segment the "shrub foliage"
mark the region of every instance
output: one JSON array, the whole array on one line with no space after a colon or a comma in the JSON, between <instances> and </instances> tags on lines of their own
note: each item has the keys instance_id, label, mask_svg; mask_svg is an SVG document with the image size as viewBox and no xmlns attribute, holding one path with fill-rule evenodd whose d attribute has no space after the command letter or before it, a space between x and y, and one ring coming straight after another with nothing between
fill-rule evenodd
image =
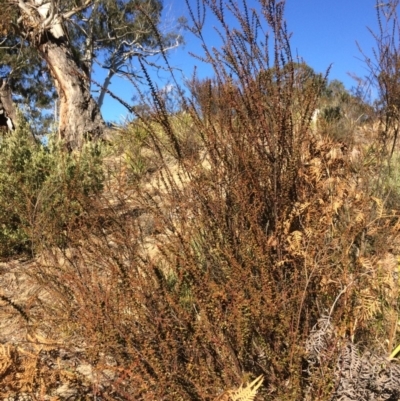
<instances>
[{"instance_id":1,"label":"shrub foliage","mask_svg":"<svg viewBox=\"0 0 400 401\"><path fill-rule=\"evenodd\" d=\"M67 154L57 145L44 146L36 141L26 122L21 122L16 130L10 135L2 138L0 145L0 257L6 257L22 254L33 255L43 241L48 244L62 240L64 228L75 223L83 213L84 209L85 199L101 190L103 177L98 146L89 144L85 146L80 154Z\"/></svg>"}]
</instances>

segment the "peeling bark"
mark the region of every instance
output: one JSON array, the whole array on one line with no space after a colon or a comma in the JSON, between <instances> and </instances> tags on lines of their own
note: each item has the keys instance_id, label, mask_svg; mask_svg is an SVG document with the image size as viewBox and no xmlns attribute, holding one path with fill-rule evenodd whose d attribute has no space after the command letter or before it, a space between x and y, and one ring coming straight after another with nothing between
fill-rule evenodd
<instances>
[{"instance_id":1,"label":"peeling bark","mask_svg":"<svg viewBox=\"0 0 400 401\"><path fill-rule=\"evenodd\" d=\"M81 147L85 138L87 137L92 139L101 138L106 128L105 123L101 115L99 107L91 95L88 83L87 78L76 62L67 44L62 40L56 40L49 35L48 40L37 48L48 65L52 76L55 82L60 101L59 122L59 138L64 141L69 150Z\"/></svg>"}]
</instances>

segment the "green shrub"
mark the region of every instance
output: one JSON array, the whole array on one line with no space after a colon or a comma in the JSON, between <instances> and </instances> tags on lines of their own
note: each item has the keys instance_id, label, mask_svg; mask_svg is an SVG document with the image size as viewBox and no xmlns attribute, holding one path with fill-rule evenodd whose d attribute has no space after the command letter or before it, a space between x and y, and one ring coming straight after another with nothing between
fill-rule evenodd
<instances>
[{"instance_id":1,"label":"green shrub","mask_svg":"<svg viewBox=\"0 0 400 401\"><path fill-rule=\"evenodd\" d=\"M9 136L3 138L0 144L0 257L7 257L24 254L32 254L45 237L50 242L55 239L59 241L62 236L63 229L82 215L85 203L89 200L91 195L101 190L102 186L103 174L101 164L101 153L97 144L86 144L80 153L67 153L58 146L51 143L47 146L37 142L32 135L27 121L22 121L17 130Z\"/></svg>"}]
</instances>

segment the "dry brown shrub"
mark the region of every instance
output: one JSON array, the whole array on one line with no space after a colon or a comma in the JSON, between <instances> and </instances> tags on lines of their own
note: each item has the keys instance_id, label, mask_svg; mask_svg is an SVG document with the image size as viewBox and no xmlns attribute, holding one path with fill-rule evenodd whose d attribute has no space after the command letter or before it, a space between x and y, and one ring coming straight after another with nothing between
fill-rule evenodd
<instances>
[{"instance_id":1,"label":"dry brown shrub","mask_svg":"<svg viewBox=\"0 0 400 401\"><path fill-rule=\"evenodd\" d=\"M259 397L283 400L304 399L330 399L335 390L334 371L343 345L349 340L374 350L384 349L389 354L396 341L397 303L396 258L398 254L398 210L386 210L385 200L371 183L377 161L368 163L362 158L355 159L347 145L310 129L311 117L319 96L319 85L302 89L291 54L283 18L284 2L260 1L265 21L252 11L238 9L231 1L221 9L214 0L198 4L209 7L221 24L225 48L207 53L207 59L215 69L215 79L207 83L210 89L200 104L189 98L182 98L184 119L190 119L196 147L173 129L176 118L164 107L153 88L154 103L141 121L149 139L146 145L158 162L156 171L146 172L133 182L116 176L105 185L106 191L82 205L82 217L76 224L64 227L69 246L51 246L44 250L36 276L55 300L47 306L52 325L67 347L81 346L80 360L90 365L98 376L110 378L108 387L99 388L96 394L106 399L147 400L211 400L238 386L243 378L264 376L265 384L259 391ZM325 315L333 325L336 334L325 343L328 351L322 360L308 367L306 344L313 327ZM273 54L265 54L256 33L265 24L272 28ZM241 31L231 30L225 22L224 11L232 12L241 26ZM192 23L201 29L201 19Z\"/></svg>"}]
</instances>

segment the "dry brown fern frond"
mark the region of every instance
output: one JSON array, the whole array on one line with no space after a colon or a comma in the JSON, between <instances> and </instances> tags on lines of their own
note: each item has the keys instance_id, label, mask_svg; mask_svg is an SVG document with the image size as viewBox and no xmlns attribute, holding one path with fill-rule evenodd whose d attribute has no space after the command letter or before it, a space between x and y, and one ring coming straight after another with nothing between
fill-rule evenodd
<instances>
[{"instance_id":1,"label":"dry brown fern frond","mask_svg":"<svg viewBox=\"0 0 400 401\"><path fill-rule=\"evenodd\" d=\"M0 349L0 381L2 385L0 388L0 395L1 399L4 399L14 392L24 393L26 392L30 393L34 385L35 377L37 372L36 370L38 358L38 355L32 354L28 352L24 352L19 348L9 344L1 344Z\"/></svg>"},{"instance_id":2,"label":"dry brown fern frond","mask_svg":"<svg viewBox=\"0 0 400 401\"><path fill-rule=\"evenodd\" d=\"M217 397L214 401L254 401L257 391L262 384L264 379L262 375L260 376L247 385L248 386L243 387L243 382L238 389L234 390L229 390Z\"/></svg>"},{"instance_id":3,"label":"dry brown fern frond","mask_svg":"<svg viewBox=\"0 0 400 401\"><path fill-rule=\"evenodd\" d=\"M375 202L376 206L376 218L377 220L381 219L384 213L384 203L382 199L375 197L371 197L371 199Z\"/></svg>"},{"instance_id":4,"label":"dry brown fern frond","mask_svg":"<svg viewBox=\"0 0 400 401\"><path fill-rule=\"evenodd\" d=\"M12 366L13 362L12 350L9 345L6 345L0 344L0 377L2 377L7 374L7 372L10 368Z\"/></svg>"}]
</instances>

